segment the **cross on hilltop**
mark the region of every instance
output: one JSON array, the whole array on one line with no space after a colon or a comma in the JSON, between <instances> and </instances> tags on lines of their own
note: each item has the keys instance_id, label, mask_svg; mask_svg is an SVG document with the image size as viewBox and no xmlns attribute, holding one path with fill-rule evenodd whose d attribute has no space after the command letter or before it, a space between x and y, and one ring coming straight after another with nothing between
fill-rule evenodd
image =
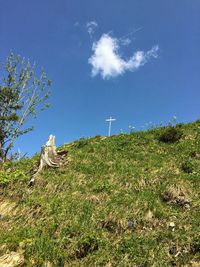
<instances>
[{"instance_id":1,"label":"cross on hilltop","mask_svg":"<svg viewBox=\"0 0 200 267\"><path fill-rule=\"evenodd\" d=\"M110 116L110 118L105 120L108 122L109 122L109 127L108 136L111 136L111 132L112 122L117 120L115 119Z\"/></svg>"}]
</instances>

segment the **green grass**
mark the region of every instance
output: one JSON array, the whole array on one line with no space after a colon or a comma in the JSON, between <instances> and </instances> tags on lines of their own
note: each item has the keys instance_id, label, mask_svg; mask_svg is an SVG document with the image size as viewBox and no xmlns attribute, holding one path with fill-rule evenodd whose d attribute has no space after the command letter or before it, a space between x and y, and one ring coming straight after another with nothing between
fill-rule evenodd
<instances>
[{"instance_id":1,"label":"green grass","mask_svg":"<svg viewBox=\"0 0 200 267\"><path fill-rule=\"evenodd\" d=\"M22 251L25 257L25 266L44 266L44 262L51 262L53 266L117 266L138 266L142 267L149 266L161 267L176 266L191 266L200 263L200 202L199 198L200 188L200 121L194 123L179 125L174 128L181 130L180 140L173 142L162 142L159 138L167 128L160 128L147 131L128 134L122 134L106 138L96 137L88 139L82 139L60 148L68 151L66 164L58 169L49 169L44 171L35 186L30 188L27 184L37 164L38 156L15 163L9 162L2 166L0 172L0 201L10 201L16 204L15 210L0 218L0 256L7 251ZM174 227L169 225L174 222Z\"/></svg>"}]
</instances>

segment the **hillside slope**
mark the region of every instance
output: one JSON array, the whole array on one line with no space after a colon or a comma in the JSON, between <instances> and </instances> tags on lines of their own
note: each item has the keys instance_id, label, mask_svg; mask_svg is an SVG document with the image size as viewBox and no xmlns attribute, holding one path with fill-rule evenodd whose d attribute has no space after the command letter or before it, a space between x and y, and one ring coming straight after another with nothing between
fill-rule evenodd
<instances>
[{"instance_id":1,"label":"hillside slope","mask_svg":"<svg viewBox=\"0 0 200 267\"><path fill-rule=\"evenodd\" d=\"M66 164L58 169L50 169L44 171L34 187L27 187L28 181L37 165L38 156L15 163L8 162L0 169L0 267L13 252L15 256L22 257L12 266L115 266L155 266L200 266L200 203L199 199L200 187L200 121L194 123L177 126L173 129L183 132L174 143L159 140L160 134L165 134L166 128L155 129L144 132L125 134L104 138L98 136L90 139L82 139L71 144L65 145L59 149L67 150Z\"/></svg>"}]
</instances>

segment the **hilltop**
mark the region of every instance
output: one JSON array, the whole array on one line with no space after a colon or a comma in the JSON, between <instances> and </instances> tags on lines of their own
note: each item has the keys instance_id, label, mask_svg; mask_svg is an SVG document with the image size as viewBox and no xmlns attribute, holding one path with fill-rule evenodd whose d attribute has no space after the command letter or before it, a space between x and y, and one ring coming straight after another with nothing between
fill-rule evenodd
<instances>
[{"instance_id":1,"label":"hilltop","mask_svg":"<svg viewBox=\"0 0 200 267\"><path fill-rule=\"evenodd\" d=\"M28 187L28 182L37 165L39 155L29 159L25 159L18 162L7 162L1 167L0 174L0 263L7 258L16 256L19 263L12 266L100 266L115 267L122 266L139 267L200 266L200 202L199 198L200 190L200 120L192 123L166 127L128 134L122 134L105 138L100 136L86 139L81 139L70 144L63 145L60 150L68 151L64 165L57 169L46 169L33 187Z\"/></svg>"}]
</instances>

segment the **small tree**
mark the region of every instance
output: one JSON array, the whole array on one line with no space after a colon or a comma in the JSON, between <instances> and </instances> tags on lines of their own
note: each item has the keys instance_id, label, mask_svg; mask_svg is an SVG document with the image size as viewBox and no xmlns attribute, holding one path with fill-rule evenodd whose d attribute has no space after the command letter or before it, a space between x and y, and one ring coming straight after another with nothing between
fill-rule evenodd
<instances>
[{"instance_id":1,"label":"small tree","mask_svg":"<svg viewBox=\"0 0 200 267\"><path fill-rule=\"evenodd\" d=\"M3 75L0 78L0 161L4 161L7 157L9 152L13 146L15 140L20 136L33 130L33 126L24 129L24 124L28 119L32 117L36 118L37 116L38 110L43 110L50 105L47 102L50 93L49 88L51 84L51 81L47 79L46 73L42 70L40 78L36 78L35 73L35 64L31 65L30 60L27 61L19 55L17 55L10 53L5 62L1 63L0 76Z\"/></svg>"}]
</instances>

